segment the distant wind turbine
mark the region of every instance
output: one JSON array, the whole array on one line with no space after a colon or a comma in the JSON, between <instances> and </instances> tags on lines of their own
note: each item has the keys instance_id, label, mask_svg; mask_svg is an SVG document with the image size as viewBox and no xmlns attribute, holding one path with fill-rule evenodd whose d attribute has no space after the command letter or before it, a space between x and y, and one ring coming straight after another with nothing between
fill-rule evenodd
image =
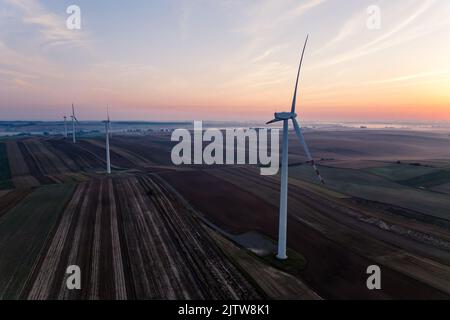
<instances>
[{"instance_id":1,"label":"distant wind turbine","mask_svg":"<svg viewBox=\"0 0 450 320\"><path fill-rule=\"evenodd\" d=\"M79 124L79 122L75 115L74 106L72 103L72 113L71 117L72 121L72 127L73 133L72 135L73 139L73 143L76 143L76 123Z\"/></svg>"},{"instance_id":2,"label":"distant wind turbine","mask_svg":"<svg viewBox=\"0 0 450 320\"><path fill-rule=\"evenodd\" d=\"M107 173L110 174L111 174L110 152L109 134L110 126L109 108L107 106L107 119L108 120L104 121L105 125L106 141L106 157Z\"/></svg>"},{"instance_id":3,"label":"distant wind turbine","mask_svg":"<svg viewBox=\"0 0 450 320\"><path fill-rule=\"evenodd\" d=\"M68 116L64 115L64 135L66 139L68 137L67 122L67 117Z\"/></svg>"},{"instance_id":4,"label":"distant wind turbine","mask_svg":"<svg viewBox=\"0 0 450 320\"><path fill-rule=\"evenodd\" d=\"M302 144L308 159L315 171L321 183L325 185L325 183L320 174L312 157L303 135L302 130L297 121L296 106L298 86L303 59L309 36L308 34L305 42L301 56L297 77L294 94L291 112L287 112L275 113L275 118L266 124L269 124L283 121L282 161L281 162L281 183L280 200L279 223L279 228L278 251L277 258L280 260L287 260L286 249L287 227L287 207L288 185L288 140L289 120L292 120L296 134Z\"/></svg>"}]
</instances>

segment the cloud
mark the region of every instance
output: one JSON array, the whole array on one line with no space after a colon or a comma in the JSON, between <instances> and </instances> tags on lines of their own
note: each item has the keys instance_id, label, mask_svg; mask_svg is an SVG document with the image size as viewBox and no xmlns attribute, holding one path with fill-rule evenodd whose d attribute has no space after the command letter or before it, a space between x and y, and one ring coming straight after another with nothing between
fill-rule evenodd
<instances>
[{"instance_id":1,"label":"cloud","mask_svg":"<svg viewBox=\"0 0 450 320\"><path fill-rule=\"evenodd\" d=\"M358 12L345 22L335 37L330 40L322 49L318 50L318 52L330 48L352 36L358 33L356 32L361 29L361 28L365 23L366 16L364 12Z\"/></svg>"},{"instance_id":2,"label":"cloud","mask_svg":"<svg viewBox=\"0 0 450 320\"><path fill-rule=\"evenodd\" d=\"M283 20L295 18L301 16L305 14L309 11L322 4L327 0L311 0L297 6L289 11L290 12L283 17L279 20Z\"/></svg>"},{"instance_id":3,"label":"cloud","mask_svg":"<svg viewBox=\"0 0 450 320\"><path fill-rule=\"evenodd\" d=\"M292 6L292 1L279 0L275 1L269 0L258 1L256 6L250 8L245 25L234 30L237 32L243 32L252 35L259 34L273 29L276 27L280 27L280 24L286 23L292 20L300 17L306 14L320 5L326 2L326 0L310 0L295 6Z\"/></svg>"},{"instance_id":4,"label":"cloud","mask_svg":"<svg viewBox=\"0 0 450 320\"><path fill-rule=\"evenodd\" d=\"M183 1L179 6L179 10L180 10L178 22L179 26L179 30L180 38L181 41L185 41L188 39L189 33L189 25L192 14L192 9L187 2Z\"/></svg>"},{"instance_id":5,"label":"cloud","mask_svg":"<svg viewBox=\"0 0 450 320\"><path fill-rule=\"evenodd\" d=\"M0 41L0 80L4 85L6 84L10 88L22 86L26 84L30 87L38 87L43 88L45 81L60 81L63 76L54 65L48 62L47 60L37 56L22 54L11 49L6 46Z\"/></svg>"},{"instance_id":6,"label":"cloud","mask_svg":"<svg viewBox=\"0 0 450 320\"><path fill-rule=\"evenodd\" d=\"M437 1L434 0L422 0L419 8L409 15L402 19L399 23L377 38L369 42L344 53L336 56L337 57L318 63L310 69L315 69L327 67L346 62L383 50L388 49L401 44L406 43L437 31L450 23L450 6L436 8L436 12L441 13L432 17L429 11ZM343 31L343 34L335 38L334 42L343 40L351 31ZM424 22L416 21L421 17L425 15L426 12L428 17ZM359 29L368 32L364 27ZM352 19L347 24L353 24ZM343 30L350 28L344 26Z\"/></svg>"},{"instance_id":7,"label":"cloud","mask_svg":"<svg viewBox=\"0 0 450 320\"><path fill-rule=\"evenodd\" d=\"M263 62L276 53L289 47L289 43L281 43L283 44L279 44L272 46L273 47L267 49L262 53L258 55L254 58L251 61L252 64L257 63Z\"/></svg>"},{"instance_id":8,"label":"cloud","mask_svg":"<svg viewBox=\"0 0 450 320\"><path fill-rule=\"evenodd\" d=\"M423 2L421 6L417 10L407 17L392 29L378 38L371 42L363 46L362 49L373 46L376 44L381 42L395 35L404 29L416 20L428 10L436 1L434 0L422 0Z\"/></svg>"},{"instance_id":9,"label":"cloud","mask_svg":"<svg viewBox=\"0 0 450 320\"><path fill-rule=\"evenodd\" d=\"M2 0L16 10L21 22L25 25L31 25L37 30L41 37L40 39L43 48L66 45L79 47L86 46L87 42L86 32L81 32L67 29L65 20L68 17L63 14L58 15L47 10L36 0Z\"/></svg>"},{"instance_id":10,"label":"cloud","mask_svg":"<svg viewBox=\"0 0 450 320\"><path fill-rule=\"evenodd\" d=\"M58 15L47 10L37 0L0 0L2 5L0 25L0 80L12 88L18 88L27 85L31 87L45 89L45 83L52 83L59 82L64 76L64 65L58 64L58 60L50 59L48 54L53 53L52 49L56 49L59 57L63 56L64 50L73 52L74 48L83 48L82 52L86 52L88 40L85 32L72 31L66 28L65 13ZM7 34L1 31L8 30Z\"/></svg>"},{"instance_id":11,"label":"cloud","mask_svg":"<svg viewBox=\"0 0 450 320\"><path fill-rule=\"evenodd\" d=\"M301 41L298 37L298 31L292 32L295 24L296 30L300 30L299 24L308 21L302 18L327 1L325 0L309 0L303 1L281 0L274 1L268 0L261 0L244 8L240 7L240 14L235 16L233 20L235 26L230 29L241 39L242 46L227 57L230 65L240 66L240 69L228 73L227 78L234 82L255 87L260 85L264 86L269 83L287 80L286 69L293 67L283 62L287 52L300 50ZM289 39L284 36L293 34ZM277 77L275 81L269 77ZM291 63L296 64L297 58Z\"/></svg>"},{"instance_id":12,"label":"cloud","mask_svg":"<svg viewBox=\"0 0 450 320\"><path fill-rule=\"evenodd\" d=\"M387 79L370 82L370 84L385 84L389 83L406 82L412 80L427 78L432 77L450 75L450 70L443 70L445 71L440 70L440 71L425 72L421 73L405 75Z\"/></svg>"}]
</instances>

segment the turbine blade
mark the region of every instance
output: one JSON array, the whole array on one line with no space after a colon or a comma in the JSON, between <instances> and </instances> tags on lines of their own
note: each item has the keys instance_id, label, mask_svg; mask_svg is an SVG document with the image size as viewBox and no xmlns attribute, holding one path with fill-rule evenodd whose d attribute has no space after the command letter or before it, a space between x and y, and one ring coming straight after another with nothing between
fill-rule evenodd
<instances>
[{"instance_id":1,"label":"turbine blade","mask_svg":"<svg viewBox=\"0 0 450 320\"><path fill-rule=\"evenodd\" d=\"M283 121L278 119L274 119L266 123L267 125L270 124L278 122L279 122Z\"/></svg>"},{"instance_id":2,"label":"turbine blade","mask_svg":"<svg viewBox=\"0 0 450 320\"><path fill-rule=\"evenodd\" d=\"M301 69L303 61L305 51L309 37L309 35L307 35L303 49L301 56L298 72L296 82L293 100L291 112L294 113L295 113L296 109L296 105L298 88L299 81Z\"/></svg>"},{"instance_id":3,"label":"turbine blade","mask_svg":"<svg viewBox=\"0 0 450 320\"><path fill-rule=\"evenodd\" d=\"M296 134L302 144L309 161L315 171L315 172L319 179L322 184L326 184L320 173L310 152L308 145L307 145L301 128L298 123L296 119L292 119Z\"/></svg>"}]
</instances>

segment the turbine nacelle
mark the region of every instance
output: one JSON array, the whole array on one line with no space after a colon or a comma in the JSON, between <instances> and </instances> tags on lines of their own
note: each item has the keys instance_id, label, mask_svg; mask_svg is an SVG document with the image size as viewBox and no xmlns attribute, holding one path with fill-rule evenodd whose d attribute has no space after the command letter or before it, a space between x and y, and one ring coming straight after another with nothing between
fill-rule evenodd
<instances>
[{"instance_id":1,"label":"turbine nacelle","mask_svg":"<svg viewBox=\"0 0 450 320\"><path fill-rule=\"evenodd\" d=\"M274 119L268 122L267 124L270 124L287 120L293 120L297 118L297 114L294 112L280 112L274 114Z\"/></svg>"},{"instance_id":2,"label":"turbine nacelle","mask_svg":"<svg viewBox=\"0 0 450 320\"><path fill-rule=\"evenodd\" d=\"M279 113L275 113L275 119L278 120L282 121L286 120L295 119L297 116L297 114L292 112L281 112Z\"/></svg>"}]
</instances>

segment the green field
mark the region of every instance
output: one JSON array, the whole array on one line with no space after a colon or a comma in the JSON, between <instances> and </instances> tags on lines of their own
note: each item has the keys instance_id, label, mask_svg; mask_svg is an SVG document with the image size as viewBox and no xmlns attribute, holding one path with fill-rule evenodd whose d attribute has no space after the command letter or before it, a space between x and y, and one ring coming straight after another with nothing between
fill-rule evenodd
<instances>
[{"instance_id":1,"label":"green field","mask_svg":"<svg viewBox=\"0 0 450 320\"><path fill-rule=\"evenodd\" d=\"M410 186L421 188L430 188L445 184L450 183L450 170L438 170L440 171L433 172L416 177L398 182L405 185Z\"/></svg>"},{"instance_id":2,"label":"green field","mask_svg":"<svg viewBox=\"0 0 450 320\"><path fill-rule=\"evenodd\" d=\"M450 196L450 183L445 184L441 185L440 185L432 188L432 190L437 192L449 194Z\"/></svg>"},{"instance_id":3,"label":"green field","mask_svg":"<svg viewBox=\"0 0 450 320\"><path fill-rule=\"evenodd\" d=\"M396 164L386 167L379 167L366 169L365 171L396 182L403 185L416 188L429 189L450 183L450 170L442 169L426 166L421 166L406 164Z\"/></svg>"},{"instance_id":4,"label":"green field","mask_svg":"<svg viewBox=\"0 0 450 320\"><path fill-rule=\"evenodd\" d=\"M4 143L0 143L0 189L8 189L13 188L13 185L11 179L11 174L8 159L6 150L6 146Z\"/></svg>"},{"instance_id":5,"label":"green field","mask_svg":"<svg viewBox=\"0 0 450 320\"><path fill-rule=\"evenodd\" d=\"M394 164L389 166L383 167L369 168L364 170L366 171L393 181L399 181L411 179L424 175L431 174L440 170L435 168L430 167L420 166L415 166L407 164Z\"/></svg>"},{"instance_id":6,"label":"green field","mask_svg":"<svg viewBox=\"0 0 450 320\"><path fill-rule=\"evenodd\" d=\"M327 186L337 191L348 195L365 199L394 205L412 210L433 216L450 220L450 197L445 194L422 189L402 184L377 174L371 173L365 170L325 167L321 166L320 170L327 184ZM310 166L304 165L289 168L289 177L308 181L314 183L318 183L317 178ZM424 168L411 166L411 169L418 169L419 172ZM397 177L406 173L396 173ZM407 174L411 175L413 173L409 172Z\"/></svg>"},{"instance_id":7,"label":"green field","mask_svg":"<svg viewBox=\"0 0 450 320\"><path fill-rule=\"evenodd\" d=\"M31 272L36 259L45 245L47 237L54 227L67 202L71 198L74 188L74 184L68 184L64 185L57 185L45 186L38 188L29 195L11 210L0 218L0 299L16 299L20 298L20 292L26 284L27 279Z\"/></svg>"}]
</instances>

